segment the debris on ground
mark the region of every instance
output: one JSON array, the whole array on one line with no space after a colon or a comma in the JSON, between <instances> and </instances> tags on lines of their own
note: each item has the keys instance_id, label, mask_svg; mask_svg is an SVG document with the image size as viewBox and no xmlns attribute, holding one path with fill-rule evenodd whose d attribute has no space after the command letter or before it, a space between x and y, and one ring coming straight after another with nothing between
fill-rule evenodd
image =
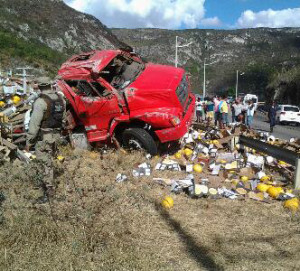
<instances>
[{"instance_id":1,"label":"debris on ground","mask_svg":"<svg viewBox=\"0 0 300 271\"><path fill-rule=\"evenodd\" d=\"M261 202L270 203L274 200L281 201L285 201L284 206L294 212L299 208L299 201L292 188L292 178L294 174L294 167L283 161L278 160L273 157L250 148L236 144L232 147L232 139L236 136L242 135L284 148L288 148L293 151L299 153L300 149L300 140L294 139L287 141L279 139L267 133L250 131L242 124L235 124L224 130L213 127L204 127L200 124L196 124L192 130L183 137L181 144L181 149L172 154L172 152L165 154L155 166L155 172L169 171L174 173L174 179L154 177L153 181L169 188L170 192L178 194L183 193L193 198L209 198L213 199L226 198L233 200L241 200L250 199ZM178 177L178 172L187 174L184 178Z\"/></svg>"},{"instance_id":2,"label":"debris on ground","mask_svg":"<svg viewBox=\"0 0 300 271\"><path fill-rule=\"evenodd\" d=\"M294 166L251 148L243 146L234 140L242 135L300 154L300 139L292 138L288 141L279 139L265 132L249 130L244 124L231 124L225 129L219 129L205 123L196 123L182 139L179 150L171 149L159 158L146 155L144 163L136 164L133 168L131 174L136 178L153 176L154 182L169 187L169 193L184 194L194 199L205 198L215 199L226 198L232 200L241 200L250 199L261 202L284 201L284 206L294 212L299 208L299 201L292 188L292 179L295 171ZM17 159L27 163L35 159L35 154L21 150L26 138L26 120L33 101L38 97L38 93L33 92L23 95L9 95L2 99L0 114L0 163L6 163ZM115 182L121 183L129 180L129 172L117 174ZM59 155L52 158L62 164L65 160L65 156ZM164 200L162 205L167 208L172 207L174 203L170 204L168 200ZM162 176L167 173L175 175L170 179ZM91 152L97 159L100 155L95 152ZM71 141L78 140L78 137L74 136ZM151 165L152 160L156 161L156 165Z\"/></svg>"},{"instance_id":3,"label":"debris on ground","mask_svg":"<svg viewBox=\"0 0 300 271\"><path fill-rule=\"evenodd\" d=\"M150 164L146 163L143 163L139 165L138 166L136 169L134 169L132 173L134 177L150 176L151 174L151 168Z\"/></svg>"}]
</instances>

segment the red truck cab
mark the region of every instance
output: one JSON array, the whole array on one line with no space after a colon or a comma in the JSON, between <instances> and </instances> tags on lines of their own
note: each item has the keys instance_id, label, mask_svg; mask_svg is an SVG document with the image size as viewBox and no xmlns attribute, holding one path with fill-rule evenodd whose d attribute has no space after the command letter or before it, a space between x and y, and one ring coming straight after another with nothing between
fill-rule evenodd
<instances>
[{"instance_id":1,"label":"red truck cab","mask_svg":"<svg viewBox=\"0 0 300 271\"><path fill-rule=\"evenodd\" d=\"M188 78L183 69L169 66L146 63L135 54L120 50L104 50L85 53L73 57L63 64L59 71L58 87L64 94L68 101L74 123L73 127L84 127L89 143L100 142L111 143L115 138L126 147L143 148L152 154L157 153L157 144L179 140L188 130L194 115L195 105L195 97L191 92Z\"/></svg>"}]
</instances>

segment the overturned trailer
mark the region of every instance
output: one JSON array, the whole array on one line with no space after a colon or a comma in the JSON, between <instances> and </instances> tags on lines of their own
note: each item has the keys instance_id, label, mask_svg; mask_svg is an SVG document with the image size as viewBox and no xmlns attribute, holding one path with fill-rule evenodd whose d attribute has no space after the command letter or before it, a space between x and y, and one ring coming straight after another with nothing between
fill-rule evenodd
<instances>
[{"instance_id":1,"label":"overturned trailer","mask_svg":"<svg viewBox=\"0 0 300 271\"><path fill-rule=\"evenodd\" d=\"M195 108L195 98L190 89L189 80L183 69L169 66L146 63L137 55L121 50L105 50L86 53L75 56L63 64L59 72L58 86L68 100L70 130L75 131L81 128L90 143L97 142L113 143L117 142L131 148L143 148L152 154L157 153L158 144L180 140L188 130L191 124Z\"/></svg>"}]
</instances>

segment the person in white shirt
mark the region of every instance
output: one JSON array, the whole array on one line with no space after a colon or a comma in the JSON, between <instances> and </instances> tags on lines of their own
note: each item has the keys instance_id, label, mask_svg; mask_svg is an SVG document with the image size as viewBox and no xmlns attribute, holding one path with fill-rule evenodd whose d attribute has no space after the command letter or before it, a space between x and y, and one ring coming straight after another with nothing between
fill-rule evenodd
<instances>
[{"instance_id":1,"label":"person in white shirt","mask_svg":"<svg viewBox=\"0 0 300 271\"><path fill-rule=\"evenodd\" d=\"M253 100L250 100L248 105L247 108L247 119L246 124L249 129L251 129L253 121L255 110L255 106L253 102Z\"/></svg>"}]
</instances>

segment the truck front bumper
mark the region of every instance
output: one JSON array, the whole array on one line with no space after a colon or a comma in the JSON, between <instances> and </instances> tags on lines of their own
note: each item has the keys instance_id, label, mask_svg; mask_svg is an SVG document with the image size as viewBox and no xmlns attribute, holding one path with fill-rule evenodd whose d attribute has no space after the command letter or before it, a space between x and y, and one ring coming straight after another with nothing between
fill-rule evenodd
<instances>
[{"instance_id":1,"label":"truck front bumper","mask_svg":"<svg viewBox=\"0 0 300 271\"><path fill-rule=\"evenodd\" d=\"M184 117L179 125L175 127L163 129L161 130L156 130L155 132L161 143L176 141L180 139L188 132L189 128L191 125L193 120L195 109L195 97L193 94L189 94L189 105L187 110L185 113Z\"/></svg>"}]
</instances>

